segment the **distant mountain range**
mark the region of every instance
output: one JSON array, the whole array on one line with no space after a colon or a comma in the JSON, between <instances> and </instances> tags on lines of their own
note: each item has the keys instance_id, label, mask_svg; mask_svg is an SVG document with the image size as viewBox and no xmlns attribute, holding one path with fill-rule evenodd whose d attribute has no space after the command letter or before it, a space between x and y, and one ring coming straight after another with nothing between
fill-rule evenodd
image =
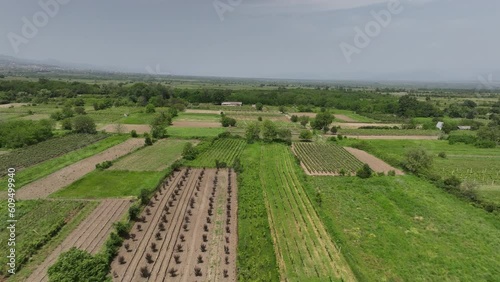
<instances>
[{"instance_id":1,"label":"distant mountain range","mask_svg":"<svg viewBox=\"0 0 500 282\"><path fill-rule=\"evenodd\" d=\"M69 71L100 72L114 72L109 68L98 67L88 64L78 64L62 62L55 60L51 59L47 60L39 60L23 59L4 55L0 55L0 71L17 71L40 72L56 72L63 71L67 72Z\"/></svg>"},{"instance_id":2,"label":"distant mountain range","mask_svg":"<svg viewBox=\"0 0 500 282\"><path fill-rule=\"evenodd\" d=\"M327 84L340 84L348 86L355 85L365 86L370 85L376 87L424 87L447 88L486 89L488 90L500 89L500 70L498 71L483 71L475 77L471 75L461 77L448 72L432 71L411 71L388 73L356 72L352 73L345 73L325 74L320 77L312 76L306 73L297 73L293 72L270 75L266 78L233 78L236 79L248 79L256 81L260 80L265 81L273 80L278 81L288 81ZM25 74L32 73L36 74L51 73L56 75L65 73L78 74L102 74L107 76L117 74L130 75L134 74L143 76L145 75L164 76L168 75L153 70L137 72L110 67L95 66L88 64L79 64L63 62L51 59L47 60L41 60L23 59L4 55L0 55L0 74ZM167 74L171 77L195 77L202 78L206 76L199 76L195 74L173 75ZM212 79L217 79L217 77L206 77ZM222 79L232 79L229 76Z\"/></svg>"}]
</instances>

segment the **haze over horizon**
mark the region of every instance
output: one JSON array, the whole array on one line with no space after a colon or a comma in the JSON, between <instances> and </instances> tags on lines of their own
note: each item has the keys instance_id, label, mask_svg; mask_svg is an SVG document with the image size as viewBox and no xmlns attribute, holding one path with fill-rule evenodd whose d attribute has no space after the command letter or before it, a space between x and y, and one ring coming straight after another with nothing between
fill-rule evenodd
<instances>
[{"instance_id":1,"label":"haze over horizon","mask_svg":"<svg viewBox=\"0 0 500 282\"><path fill-rule=\"evenodd\" d=\"M395 80L413 78L417 80L477 80L478 76L500 73L500 39L496 30L500 25L500 2L492 0L474 2L463 0L402 0L400 4L381 0L360 0L342 1L314 0L307 1L293 0L212 0L208 1L190 0L148 1L126 0L97 1L57 0L62 3L44 25L38 25L32 39L23 34L24 17L33 24L35 15L45 13L38 1L4 1L0 3L1 16L0 21L0 54L38 60L53 59L64 62L91 65L124 71L169 73L183 75L309 79L354 79ZM366 42L356 43L360 36L357 28L361 29ZM39 2L48 3L55 0L43 0Z\"/></svg>"}]
</instances>

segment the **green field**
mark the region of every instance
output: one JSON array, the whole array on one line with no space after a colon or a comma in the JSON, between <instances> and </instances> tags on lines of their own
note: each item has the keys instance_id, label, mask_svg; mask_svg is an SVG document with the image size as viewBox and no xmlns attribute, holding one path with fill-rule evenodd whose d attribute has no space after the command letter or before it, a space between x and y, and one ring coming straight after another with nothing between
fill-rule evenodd
<instances>
[{"instance_id":1,"label":"green field","mask_svg":"<svg viewBox=\"0 0 500 282\"><path fill-rule=\"evenodd\" d=\"M225 162L229 166L231 166L236 158L238 158L241 153L245 147L246 141L239 139L219 139L212 142L203 144L200 146L202 152L199 154L195 160L187 162L187 165L195 167L215 167L217 159L220 162Z\"/></svg>"},{"instance_id":2,"label":"green field","mask_svg":"<svg viewBox=\"0 0 500 282\"><path fill-rule=\"evenodd\" d=\"M92 106L85 106L87 115L94 119L95 122L101 124L106 124L119 122L122 123L126 123L125 120L124 114L128 114L129 117L134 115L145 108L139 107L114 107L102 110L95 111Z\"/></svg>"},{"instance_id":3,"label":"green field","mask_svg":"<svg viewBox=\"0 0 500 282\"><path fill-rule=\"evenodd\" d=\"M260 172L258 168L260 160L260 144L247 145L241 155L241 160L244 165L244 169L242 173L238 174L238 246L237 257L238 277L239 281L279 281L279 276L278 267L274 250L273 244L263 192L260 183Z\"/></svg>"},{"instance_id":4,"label":"green field","mask_svg":"<svg viewBox=\"0 0 500 282\"><path fill-rule=\"evenodd\" d=\"M341 174L341 170L347 175L355 174L364 164L342 147L332 143L324 144L296 142L298 143L294 143L294 151L310 173L330 173Z\"/></svg>"},{"instance_id":5,"label":"green field","mask_svg":"<svg viewBox=\"0 0 500 282\"><path fill-rule=\"evenodd\" d=\"M434 156L434 162L430 171L445 177L456 176L463 181L471 182L479 184L479 195L485 199L494 200L499 204L500 192L500 148L487 149L477 148L472 145L468 145L459 143L451 145L447 141L417 140L366 140L362 141L346 140L341 144L354 144L358 143L365 144L364 149L378 156L396 166L404 160L405 153L411 148L422 147ZM446 158L437 157L440 152L446 153Z\"/></svg>"},{"instance_id":6,"label":"green field","mask_svg":"<svg viewBox=\"0 0 500 282\"><path fill-rule=\"evenodd\" d=\"M119 122L125 124L150 124L154 118L156 114L154 113L134 113L127 116L129 117L123 117L123 115L119 121Z\"/></svg>"},{"instance_id":7,"label":"green field","mask_svg":"<svg viewBox=\"0 0 500 282\"><path fill-rule=\"evenodd\" d=\"M226 132L228 130L224 128L199 128L177 127L168 127L167 130L167 134L172 137L187 138L196 138L211 137L215 137L222 133Z\"/></svg>"},{"instance_id":8,"label":"green field","mask_svg":"<svg viewBox=\"0 0 500 282\"><path fill-rule=\"evenodd\" d=\"M317 192L316 187L321 190L322 206L314 205L333 238L338 239L342 250L360 281L495 281L500 275L500 221L497 215L489 214L483 210L471 206L459 199L414 176L402 176L400 177L379 177L363 180L356 178L308 177L307 193L313 198Z\"/></svg>"},{"instance_id":9,"label":"green field","mask_svg":"<svg viewBox=\"0 0 500 282\"><path fill-rule=\"evenodd\" d=\"M338 134L344 135L359 136L378 136L376 135L385 136L438 136L441 132L436 130L432 130L410 129L346 129L342 128L338 130Z\"/></svg>"},{"instance_id":10,"label":"green field","mask_svg":"<svg viewBox=\"0 0 500 282\"><path fill-rule=\"evenodd\" d=\"M52 237L58 233L64 225L72 221L75 216L89 203L84 201L52 201L41 200L37 201L23 201L17 202L16 209L16 254L17 266L18 268L26 264L32 255L50 241ZM0 270L0 276L7 274L7 260L6 256L10 247L6 244L9 237L9 232L5 227L0 230L0 250L2 254L0 258L1 265ZM7 207L7 201L0 202L0 208L1 212L0 219L5 224L8 218Z\"/></svg>"},{"instance_id":11,"label":"green field","mask_svg":"<svg viewBox=\"0 0 500 282\"><path fill-rule=\"evenodd\" d=\"M65 188L51 195L50 198L81 199L120 198L122 197L137 196L143 188L150 191L154 189L165 175L165 172L145 172L123 171L94 171Z\"/></svg>"},{"instance_id":12,"label":"green field","mask_svg":"<svg viewBox=\"0 0 500 282\"><path fill-rule=\"evenodd\" d=\"M370 123L374 122L378 122L377 120L364 116L358 114L352 111L346 110L340 110L337 109L333 110L333 112L334 116L335 114L344 115L356 121L357 122ZM335 119L336 122L343 122L343 121L339 119Z\"/></svg>"},{"instance_id":13,"label":"green field","mask_svg":"<svg viewBox=\"0 0 500 282\"><path fill-rule=\"evenodd\" d=\"M153 146L144 147L137 151L118 160L110 169L113 170L146 171L161 171L166 169L175 161L181 158L181 155L184 145L190 141L185 140L165 139L157 141Z\"/></svg>"},{"instance_id":14,"label":"green field","mask_svg":"<svg viewBox=\"0 0 500 282\"><path fill-rule=\"evenodd\" d=\"M266 145L261 147L259 173L262 187L265 196L271 228L271 232L273 236L281 278L290 281L321 281L340 280L355 281L349 266L334 244L324 228L323 224L314 211L312 204L304 191L298 173L301 169L296 164L289 148L283 145Z\"/></svg>"},{"instance_id":15,"label":"green field","mask_svg":"<svg viewBox=\"0 0 500 282\"><path fill-rule=\"evenodd\" d=\"M119 144L127 140L130 136L122 135L113 135L103 140L99 141L81 149L71 152L59 157L52 159L46 161L17 172L16 178L17 188L19 188L31 182L41 178L76 162L101 152L111 147ZM4 176L0 181L0 190L6 190L7 185L5 184L6 179Z\"/></svg>"},{"instance_id":16,"label":"green field","mask_svg":"<svg viewBox=\"0 0 500 282\"><path fill-rule=\"evenodd\" d=\"M199 113L188 113L180 112L176 118L174 118L174 121L197 121L204 122L202 121L209 122L219 122L221 118L221 116L217 114Z\"/></svg>"}]
</instances>

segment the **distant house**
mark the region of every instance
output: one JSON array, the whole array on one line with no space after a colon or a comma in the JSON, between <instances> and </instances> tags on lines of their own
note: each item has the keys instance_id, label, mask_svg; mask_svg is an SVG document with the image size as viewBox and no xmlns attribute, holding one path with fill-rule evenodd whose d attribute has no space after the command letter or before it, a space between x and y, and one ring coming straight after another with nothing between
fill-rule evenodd
<instances>
[{"instance_id":1,"label":"distant house","mask_svg":"<svg viewBox=\"0 0 500 282\"><path fill-rule=\"evenodd\" d=\"M471 126L458 126L458 129L461 130L471 130Z\"/></svg>"},{"instance_id":2,"label":"distant house","mask_svg":"<svg viewBox=\"0 0 500 282\"><path fill-rule=\"evenodd\" d=\"M224 102L220 105L224 106L228 106L237 107L237 106L241 107L243 103L241 102Z\"/></svg>"},{"instance_id":3,"label":"distant house","mask_svg":"<svg viewBox=\"0 0 500 282\"><path fill-rule=\"evenodd\" d=\"M444 123L445 122L439 122L436 124L436 128L439 128L437 129L442 130Z\"/></svg>"}]
</instances>

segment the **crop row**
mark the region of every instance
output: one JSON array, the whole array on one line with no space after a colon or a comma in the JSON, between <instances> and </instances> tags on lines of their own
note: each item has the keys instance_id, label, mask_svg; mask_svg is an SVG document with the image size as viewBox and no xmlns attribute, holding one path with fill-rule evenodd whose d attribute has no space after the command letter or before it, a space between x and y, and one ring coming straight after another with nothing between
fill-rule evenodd
<instances>
[{"instance_id":1,"label":"crop row","mask_svg":"<svg viewBox=\"0 0 500 282\"><path fill-rule=\"evenodd\" d=\"M345 264L326 232L321 222L315 213L309 200L303 192L303 188L294 168L292 157L285 146L278 145L264 146L261 156L260 169L262 177L261 182L267 199L272 231L275 239L278 257L284 267L281 270L283 276L291 280L304 281L316 280L325 281L332 279L338 279L345 274L345 269L342 269Z\"/></svg>"},{"instance_id":2,"label":"crop row","mask_svg":"<svg viewBox=\"0 0 500 282\"><path fill-rule=\"evenodd\" d=\"M353 173L362 167L363 163L343 148L343 147L333 144L298 143L294 143L294 151L302 162L310 172L331 173L335 173L339 174L343 170L347 174L351 174Z\"/></svg>"},{"instance_id":3,"label":"crop row","mask_svg":"<svg viewBox=\"0 0 500 282\"><path fill-rule=\"evenodd\" d=\"M72 134L63 137L55 138L24 148L7 153L9 154L0 155L0 176L5 175L9 167L13 167L17 169L25 168L58 156L71 152L89 145L107 137L109 135L99 134L94 135L90 134Z\"/></svg>"},{"instance_id":4,"label":"crop row","mask_svg":"<svg viewBox=\"0 0 500 282\"><path fill-rule=\"evenodd\" d=\"M214 141L208 149L200 154L197 159L189 164L198 167L215 167L216 161L223 162L230 166L234 161L240 155L246 144L244 140L236 139L219 139Z\"/></svg>"}]
</instances>

